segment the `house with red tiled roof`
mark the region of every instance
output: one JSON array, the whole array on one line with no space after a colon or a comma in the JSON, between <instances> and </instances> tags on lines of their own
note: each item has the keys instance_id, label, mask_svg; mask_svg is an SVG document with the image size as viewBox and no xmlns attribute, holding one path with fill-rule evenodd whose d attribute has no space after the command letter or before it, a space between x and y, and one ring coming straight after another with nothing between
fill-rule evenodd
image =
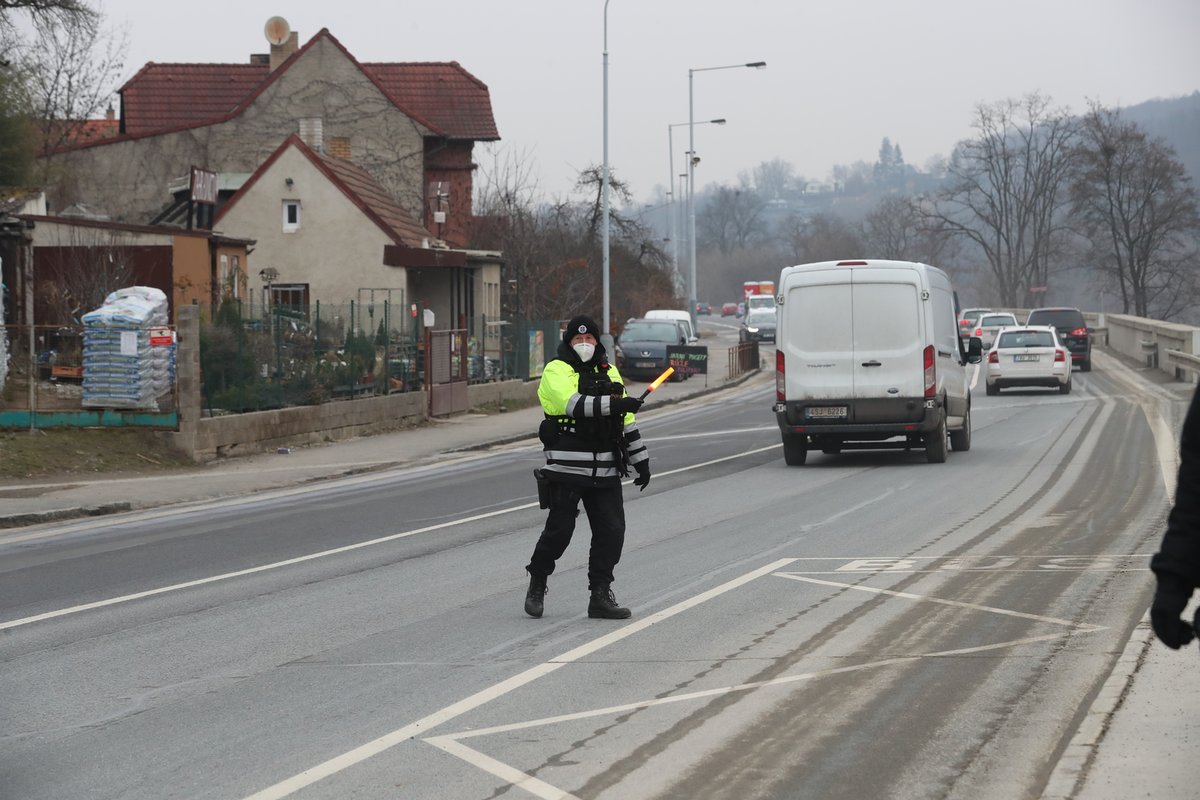
<instances>
[{"instance_id":1,"label":"house with red tiled roof","mask_svg":"<svg viewBox=\"0 0 1200 800\"><path fill-rule=\"evenodd\" d=\"M438 327L467 327L482 337L484 318L499 316L499 255L471 249L474 143L499 139L487 87L458 63L361 63L325 28L300 47L296 33L243 64L146 64L120 90L119 130L111 138L74 144L45 154L65 180L47 190L54 210L81 203L115 221L213 220L214 231L256 240L255 268L272 280L259 287L257 275L221 272L214 285L263 292L267 300L298 304L346 305L373 291L410 305L416 302L434 311ZM172 209L178 193L186 203L191 169L217 174L218 200L215 217Z\"/></svg>"},{"instance_id":2,"label":"house with red tiled roof","mask_svg":"<svg viewBox=\"0 0 1200 800\"><path fill-rule=\"evenodd\" d=\"M47 190L54 209L81 202L117 220L145 222L155 218L172 200L166 188L194 166L220 174L251 174L288 136L298 133L311 148L351 161L366 170L409 215L431 230L431 237L457 247L469 246L474 143L499 139L487 86L455 62L423 63L361 63L325 28L301 47L295 32L269 55L254 55L246 64L147 64L122 87L117 135L58 148L42 157L53 160L64 180Z\"/></svg>"},{"instance_id":3,"label":"house with red tiled roof","mask_svg":"<svg viewBox=\"0 0 1200 800\"><path fill-rule=\"evenodd\" d=\"M349 301L377 303L382 316L382 301L387 300L394 316L392 327L403 331L411 304L434 311L435 328L465 327L481 338L486 353L498 356L498 344L483 321L500 317L500 263L496 253L431 246L431 233L402 208L367 171L354 163L313 149L294 133L265 161L217 213L213 227L232 237L252 236L255 240L254 263L259 275L225 275L225 285L249 278L255 292L262 279L260 307L264 304L311 308L318 299L326 309Z\"/></svg>"}]
</instances>

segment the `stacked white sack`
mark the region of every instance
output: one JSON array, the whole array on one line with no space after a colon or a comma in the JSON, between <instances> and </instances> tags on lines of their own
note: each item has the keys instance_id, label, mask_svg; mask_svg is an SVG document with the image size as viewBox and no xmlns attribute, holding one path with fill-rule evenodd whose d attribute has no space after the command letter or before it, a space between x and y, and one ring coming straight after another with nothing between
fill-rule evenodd
<instances>
[{"instance_id":1,"label":"stacked white sack","mask_svg":"<svg viewBox=\"0 0 1200 800\"><path fill-rule=\"evenodd\" d=\"M167 302L164 292L150 287L128 287L109 294L101 308L84 315L83 365L84 369L82 404L87 407L158 409L157 399L171 389L170 376L174 348L150 345L150 329L166 326L168 321Z\"/></svg>"}]
</instances>

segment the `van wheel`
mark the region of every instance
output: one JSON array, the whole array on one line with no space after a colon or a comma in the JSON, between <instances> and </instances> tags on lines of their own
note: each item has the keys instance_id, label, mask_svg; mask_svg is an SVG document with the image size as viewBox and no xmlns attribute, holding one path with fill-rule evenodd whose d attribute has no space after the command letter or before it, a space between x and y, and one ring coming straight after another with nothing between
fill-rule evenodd
<instances>
[{"instance_id":1,"label":"van wheel","mask_svg":"<svg viewBox=\"0 0 1200 800\"><path fill-rule=\"evenodd\" d=\"M971 445L971 415L969 404L964 417L962 429L949 432L949 440L951 448L957 452L964 452L969 450Z\"/></svg>"},{"instance_id":2,"label":"van wheel","mask_svg":"<svg viewBox=\"0 0 1200 800\"><path fill-rule=\"evenodd\" d=\"M801 466L805 464L808 450L805 436L793 435L783 435L783 442L784 456L786 464L790 466Z\"/></svg>"},{"instance_id":3,"label":"van wheel","mask_svg":"<svg viewBox=\"0 0 1200 800\"><path fill-rule=\"evenodd\" d=\"M942 412L936 429L924 435L926 456L929 463L943 463L947 460L948 443L945 416L944 412Z\"/></svg>"}]
</instances>

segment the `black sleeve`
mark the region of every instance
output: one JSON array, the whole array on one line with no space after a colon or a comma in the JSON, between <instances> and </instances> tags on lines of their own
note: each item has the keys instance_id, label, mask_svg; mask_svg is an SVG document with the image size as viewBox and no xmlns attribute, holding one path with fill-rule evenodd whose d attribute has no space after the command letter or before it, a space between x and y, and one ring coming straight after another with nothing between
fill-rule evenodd
<instances>
[{"instance_id":1,"label":"black sleeve","mask_svg":"<svg viewBox=\"0 0 1200 800\"><path fill-rule=\"evenodd\" d=\"M1187 593L1200 585L1200 392L1193 396L1182 430L1177 490L1160 551L1152 557L1151 567L1159 579L1160 585L1168 586Z\"/></svg>"}]
</instances>

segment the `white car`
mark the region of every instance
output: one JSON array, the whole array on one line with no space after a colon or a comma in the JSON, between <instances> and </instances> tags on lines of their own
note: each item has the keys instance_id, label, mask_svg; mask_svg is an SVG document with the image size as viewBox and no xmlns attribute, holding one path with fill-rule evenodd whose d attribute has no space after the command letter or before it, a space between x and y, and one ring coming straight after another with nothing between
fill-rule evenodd
<instances>
[{"instance_id":1,"label":"white car","mask_svg":"<svg viewBox=\"0 0 1200 800\"><path fill-rule=\"evenodd\" d=\"M988 313L980 316L973 334L981 339L983 350L989 350L994 343L997 333L1005 327L1015 327L1020 324L1012 313Z\"/></svg>"},{"instance_id":2,"label":"white car","mask_svg":"<svg viewBox=\"0 0 1200 800\"><path fill-rule=\"evenodd\" d=\"M1054 329L1047 326L1026 326L1001 330L987 355L986 390L987 395L997 395L1002 388L1034 386L1057 388L1063 394L1070 393L1072 384L1071 375L1072 362L1068 350L1059 340Z\"/></svg>"}]
</instances>

